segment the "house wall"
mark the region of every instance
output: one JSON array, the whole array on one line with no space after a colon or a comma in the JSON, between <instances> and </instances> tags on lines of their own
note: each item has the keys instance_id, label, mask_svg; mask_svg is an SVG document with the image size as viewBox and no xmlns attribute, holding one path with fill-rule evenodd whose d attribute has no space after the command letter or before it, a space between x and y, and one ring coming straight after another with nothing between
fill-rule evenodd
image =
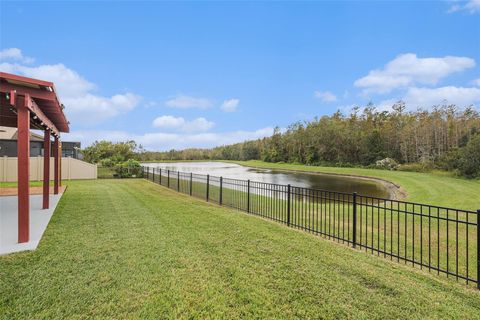
<instances>
[{"instance_id":1,"label":"house wall","mask_svg":"<svg viewBox=\"0 0 480 320\"><path fill-rule=\"evenodd\" d=\"M67 158L63 157L61 162L62 180L81 179L97 179L97 165L92 164L76 159L69 157ZM17 182L17 157L0 157L0 182ZM30 181L36 181L43 180L43 157L30 157ZM53 180L54 176L54 158L50 158L50 179Z\"/></svg>"},{"instance_id":2,"label":"house wall","mask_svg":"<svg viewBox=\"0 0 480 320\"><path fill-rule=\"evenodd\" d=\"M81 144L78 142L74 142L62 141L62 157L72 157L80 160L83 158L79 150L80 150ZM9 157L17 157L17 140L4 139L0 139L0 157L6 156ZM30 140L30 156L33 157L43 155L43 141L34 141ZM52 141L51 150L53 156L53 143Z\"/></svg>"}]
</instances>

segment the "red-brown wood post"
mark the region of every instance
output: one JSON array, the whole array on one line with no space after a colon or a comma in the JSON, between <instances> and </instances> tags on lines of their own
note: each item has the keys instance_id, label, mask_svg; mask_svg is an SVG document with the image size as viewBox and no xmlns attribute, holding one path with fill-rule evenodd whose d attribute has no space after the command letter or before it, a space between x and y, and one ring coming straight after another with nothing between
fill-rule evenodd
<instances>
[{"instance_id":1,"label":"red-brown wood post","mask_svg":"<svg viewBox=\"0 0 480 320\"><path fill-rule=\"evenodd\" d=\"M49 207L49 197L50 167L50 148L51 144L50 137L50 132L47 128L45 131L44 129L44 161L43 184L43 204L42 208L44 209L48 209Z\"/></svg>"},{"instance_id":2,"label":"red-brown wood post","mask_svg":"<svg viewBox=\"0 0 480 320\"><path fill-rule=\"evenodd\" d=\"M60 167L59 162L60 162L59 153L59 140L57 136L55 136L54 141L54 194L58 194L59 192L59 176L60 172L59 171Z\"/></svg>"},{"instance_id":3,"label":"red-brown wood post","mask_svg":"<svg viewBox=\"0 0 480 320\"><path fill-rule=\"evenodd\" d=\"M62 186L62 152L62 143L59 138L59 186Z\"/></svg>"},{"instance_id":4,"label":"red-brown wood post","mask_svg":"<svg viewBox=\"0 0 480 320\"><path fill-rule=\"evenodd\" d=\"M17 96L16 102L17 116L17 126L18 130L17 145L18 177L18 243L29 242L29 167L30 145L30 112L27 106L28 100L31 98L27 95L24 97Z\"/></svg>"}]
</instances>

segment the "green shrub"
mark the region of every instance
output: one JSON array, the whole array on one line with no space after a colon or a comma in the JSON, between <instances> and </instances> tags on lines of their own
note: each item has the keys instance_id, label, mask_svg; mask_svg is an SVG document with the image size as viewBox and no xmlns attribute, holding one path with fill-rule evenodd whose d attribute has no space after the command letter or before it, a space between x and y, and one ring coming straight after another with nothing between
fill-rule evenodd
<instances>
[{"instance_id":1,"label":"green shrub","mask_svg":"<svg viewBox=\"0 0 480 320\"><path fill-rule=\"evenodd\" d=\"M458 170L461 175L469 178L473 178L480 177L480 134L478 134L470 140L465 147L461 148L460 152L461 156L458 161Z\"/></svg>"},{"instance_id":2,"label":"green shrub","mask_svg":"<svg viewBox=\"0 0 480 320\"><path fill-rule=\"evenodd\" d=\"M130 178L141 177L143 174L141 166L139 162L135 160L131 159L124 162L115 165L115 172L114 177L121 178Z\"/></svg>"},{"instance_id":3,"label":"green shrub","mask_svg":"<svg viewBox=\"0 0 480 320\"><path fill-rule=\"evenodd\" d=\"M397 170L397 169L399 166L398 162L395 160L391 158L387 158L380 160L376 161L374 167L378 169L389 170Z\"/></svg>"},{"instance_id":4,"label":"green shrub","mask_svg":"<svg viewBox=\"0 0 480 320\"><path fill-rule=\"evenodd\" d=\"M114 167L115 163L111 158L108 158L100 160L100 164L102 167L109 168Z\"/></svg>"},{"instance_id":5,"label":"green shrub","mask_svg":"<svg viewBox=\"0 0 480 320\"><path fill-rule=\"evenodd\" d=\"M458 171L459 163L459 161L462 155L461 154L461 149L456 148L451 150L447 153L439 158L437 162L437 166L441 169L443 169L449 171Z\"/></svg>"},{"instance_id":6,"label":"green shrub","mask_svg":"<svg viewBox=\"0 0 480 320\"><path fill-rule=\"evenodd\" d=\"M433 163L429 161L424 161L426 162L415 163L411 163L399 165L397 168L398 171L420 172L428 172L433 171L434 167Z\"/></svg>"}]
</instances>

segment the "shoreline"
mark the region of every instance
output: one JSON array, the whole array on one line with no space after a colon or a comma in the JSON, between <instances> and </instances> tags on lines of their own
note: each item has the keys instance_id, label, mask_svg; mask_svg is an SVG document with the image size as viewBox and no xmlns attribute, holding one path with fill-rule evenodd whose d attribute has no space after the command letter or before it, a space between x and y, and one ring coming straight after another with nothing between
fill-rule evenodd
<instances>
[{"instance_id":1,"label":"shoreline","mask_svg":"<svg viewBox=\"0 0 480 320\"><path fill-rule=\"evenodd\" d=\"M251 168L260 169L265 169L284 172L292 172L297 173L317 175L338 176L355 178L359 179L378 183L382 185L389 193L392 200L402 200L407 199L408 193L403 187L385 179L379 178L360 175L350 174L331 173L308 171L292 169L287 169L267 168L258 166L250 165L246 165L234 162L231 162L242 166Z\"/></svg>"}]
</instances>

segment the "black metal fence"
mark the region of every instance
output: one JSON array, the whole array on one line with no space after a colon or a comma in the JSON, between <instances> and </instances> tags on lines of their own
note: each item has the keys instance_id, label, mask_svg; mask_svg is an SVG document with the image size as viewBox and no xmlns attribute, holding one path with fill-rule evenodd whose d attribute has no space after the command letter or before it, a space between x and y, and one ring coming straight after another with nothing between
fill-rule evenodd
<instances>
[{"instance_id":1,"label":"black metal fence","mask_svg":"<svg viewBox=\"0 0 480 320\"><path fill-rule=\"evenodd\" d=\"M176 191L273 220L332 239L383 257L441 274L474 284L480 289L480 209L477 212L360 195L356 193L345 193L235 179L174 171L144 166L143 170L145 178Z\"/></svg>"}]
</instances>

